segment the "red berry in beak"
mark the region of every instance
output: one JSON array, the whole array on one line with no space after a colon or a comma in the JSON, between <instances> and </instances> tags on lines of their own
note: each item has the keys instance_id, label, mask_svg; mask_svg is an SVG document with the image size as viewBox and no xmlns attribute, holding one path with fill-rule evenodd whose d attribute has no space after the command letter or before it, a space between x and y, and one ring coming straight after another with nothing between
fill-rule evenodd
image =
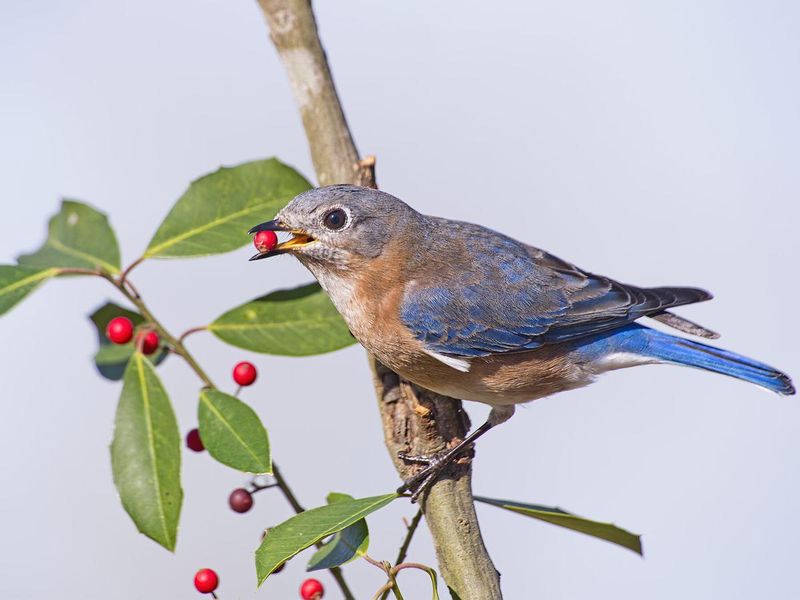
<instances>
[{"instance_id":1,"label":"red berry in beak","mask_svg":"<svg viewBox=\"0 0 800 600\"><path fill-rule=\"evenodd\" d=\"M276 247L278 242L276 232L266 230L257 232L254 237L253 240L255 248L261 253L265 253L271 251Z\"/></svg>"}]
</instances>

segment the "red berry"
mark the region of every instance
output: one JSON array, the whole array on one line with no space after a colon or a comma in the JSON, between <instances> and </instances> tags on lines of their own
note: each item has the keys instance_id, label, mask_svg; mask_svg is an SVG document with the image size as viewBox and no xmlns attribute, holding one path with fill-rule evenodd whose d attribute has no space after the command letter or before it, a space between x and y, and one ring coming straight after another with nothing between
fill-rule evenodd
<instances>
[{"instance_id":1,"label":"red berry","mask_svg":"<svg viewBox=\"0 0 800 600\"><path fill-rule=\"evenodd\" d=\"M218 587L219 579L215 571L211 569L205 568L199 570L196 574L194 580L194 584L197 590L202 593L211 593Z\"/></svg>"},{"instance_id":2,"label":"red berry","mask_svg":"<svg viewBox=\"0 0 800 600\"><path fill-rule=\"evenodd\" d=\"M322 585L318 580L312 578L304 581L300 589L300 593L303 600L320 600L324 595L324 589Z\"/></svg>"},{"instance_id":3,"label":"red berry","mask_svg":"<svg viewBox=\"0 0 800 600\"><path fill-rule=\"evenodd\" d=\"M244 513L249 511L253 505L253 501L252 494L247 490L243 488L237 488L229 495L229 504L232 510L238 513Z\"/></svg>"},{"instance_id":4,"label":"red berry","mask_svg":"<svg viewBox=\"0 0 800 600\"><path fill-rule=\"evenodd\" d=\"M115 344L126 344L132 339L134 327L132 321L126 317L116 317L110 320L106 329L106 334L109 340Z\"/></svg>"},{"instance_id":5,"label":"red berry","mask_svg":"<svg viewBox=\"0 0 800 600\"><path fill-rule=\"evenodd\" d=\"M277 246L277 236L275 232L271 231L259 231L254 236L253 240L255 248L261 253L269 252Z\"/></svg>"},{"instance_id":6,"label":"red berry","mask_svg":"<svg viewBox=\"0 0 800 600\"><path fill-rule=\"evenodd\" d=\"M250 386L256 379L257 375L257 371L255 367L252 363L245 361L237 363L233 370L233 378L236 383L242 386Z\"/></svg>"},{"instance_id":7,"label":"red berry","mask_svg":"<svg viewBox=\"0 0 800 600\"><path fill-rule=\"evenodd\" d=\"M140 332L137 336L137 346L140 346L143 354L148 355L153 354L158 349L160 342L158 334L154 331L149 331L145 332Z\"/></svg>"},{"instance_id":8,"label":"red berry","mask_svg":"<svg viewBox=\"0 0 800 600\"><path fill-rule=\"evenodd\" d=\"M202 452L205 448L199 433L199 430L196 428L189 431L186 437L186 443L187 447L195 452Z\"/></svg>"}]
</instances>

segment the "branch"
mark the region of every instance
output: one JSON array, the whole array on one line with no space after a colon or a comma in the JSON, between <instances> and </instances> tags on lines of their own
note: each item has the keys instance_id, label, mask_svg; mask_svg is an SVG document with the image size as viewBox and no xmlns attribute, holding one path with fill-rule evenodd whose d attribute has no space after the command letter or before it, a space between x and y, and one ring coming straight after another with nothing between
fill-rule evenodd
<instances>
[{"instance_id":1,"label":"branch","mask_svg":"<svg viewBox=\"0 0 800 600\"><path fill-rule=\"evenodd\" d=\"M258 0L269 27L271 38L285 67L303 122L319 184L351 183L375 188L374 157L361 160L348 127L319 37L315 19L309 0ZM434 540L441 573L449 586L464 600L490 600L501 598L499 578L482 540L471 492L471 464L467 458L434 484L422 501L422 509ZM402 479L410 477L418 467L407 465L396 458L399 450L417 454L432 454L461 440L467 433L469 422L458 401L431 393L402 380L394 373L370 357L387 448Z\"/></svg>"}]
</instances>

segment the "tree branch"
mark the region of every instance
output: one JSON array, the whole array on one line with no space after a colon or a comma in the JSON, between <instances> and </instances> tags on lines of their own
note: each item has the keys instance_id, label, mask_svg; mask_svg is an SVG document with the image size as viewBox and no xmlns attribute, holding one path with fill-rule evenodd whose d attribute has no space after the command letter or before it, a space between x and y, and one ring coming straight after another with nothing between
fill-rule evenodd
<instances>
[{"instance_id":1,"label":"tree branch","mask_svg":"<svg viewBox=\"0 0 800 600\"><path fill-rule=\"evenodd\" d=\"M270 30L271 38L285 67L303 122L319 184L351 183L375 188L373 157L360 160L343 112L319 36L310 0L258 0ZM456 465L423 496L422 509L433 537L441 572L449 587L456 591L462 600L491 600L501 598L499 576L483 543L471 493L471 460L467 458ZM401 477L406 480L420 467L405 464L397 458L398 452L405 451L414 454L432 454L463 439L469 429L469 421L458 401L431 393L402 380L394 373L370 357L387 448Z\"/></svg>"}]
</instances>

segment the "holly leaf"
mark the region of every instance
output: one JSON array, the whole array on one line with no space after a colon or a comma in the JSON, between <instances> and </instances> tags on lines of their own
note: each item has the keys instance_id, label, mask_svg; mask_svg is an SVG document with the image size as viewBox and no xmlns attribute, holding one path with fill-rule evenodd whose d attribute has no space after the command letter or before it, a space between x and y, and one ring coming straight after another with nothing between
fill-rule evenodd
<instances>
[{"instance_id":1,"label":"holly leaf","mask_svg":"<svg viewBox=\"0 0 800 600\"><path fill-rule=\"evenodd\" d=\"M208 326L209 331L225 342L237 347L261 353L292 356L304 356L327 353L356 343L347 326L328 297L317 284L313 283L292 289L273 292L226 312Z\"/></svg>"},{"instance_id":2,"label":"holly leaf","mask_svg":"<svg viewBox=\"0 0 800 600\"><path fill-rule=\"evenodd\" d=\"M193 182L169 213L157 231L145 252L145 257L173 258L212 255L234 250L252 242L248 232L256 221L270 219L296 195L311 188L311 184L294 169L273 158L250 162L231 167L224 167Z\"/></svg>"},{"instance_id":3,"label":"holly leaf","mask_svg":"<svg viewBox=\"0 0 800 600\"><path fill-rule=\"evenodd\" d=\"M151 363L138 351L132 357L125 372L123 388L117 409L111 452L113 477L123 505L141 533L149 537L170 551L174 551L183 494L180 484L180 454L181 438L173 410L166 393Z\"/></svg>"},{"instance_id":4,"label":"holly leaf","mask_svg":"<svg viewBox=\"0 0 800 600\"><path fill-rule=\"evenodd\" d=\"M0 265L0 316L8 311L47 279L58 274L58 269L45 269L8 265Z\"/></svg>"},{"instance_id":5,"label":"holly leaf","mask_svg":"<svg viewBox=\"0 0 800 600\"><path fill-rule=\"evenodd\" d=\"M20 256L18 260L20 265L32 267L49 268L53 267L66 268L99 269L115 275L120 271L120 253L115 235L105 215L88 205L74 200L63 200L60 212L51 218L48 225L48 236L43 246L34 253Z\"/></svg>"},{"instance_id":6,"label":"holly leaf","mask_svg":"<svg viewBox=\"0 0 800 600\"><path fill-rule=\"evenodd\" d=\"M366 553L369 545L369 535L368 528L365 518L360 520L338 532L312 556L307 566L307 571L313 571L333 568L344 564ZM328 504L355 500L351 495L331 492L326 499Z\"/></svg>"},{"instance_id":7,"label":"holly leaf","mask_svg":"<svg viewBox=\"0 0 800 600\"><path fill-rule=\"evenodd\" d=\"M256 553L256 567L259 586L279 566L300 552L327 537L339 532L388 504L399 496L395 493L365 498L339 501L320 507L305 511L272 528L262 542Z\"/></svg>"},{"instance_id":8,"label":"holly leaf","mask_svg":"<svg viewBox=\"0 0 800 600\"><path fill-rule=\"evenodd\" d=\"M137 327L144 322L144 318L137 312L127 309L112 302L107 302L92 313L89 318L95 326L98 338L98 350L94 357L95 366L103 377L114 381L122 379L129 360L136 350L134 339L130 343L120 345L111 343L106 334L107 325L113 318L121 316L126 317ZM148 358L154 365L158 365L165 360L169 353L168 347L162 346L160 350Z\"/></svg>"},{"instance_id":9,"label":"holly leaf","mask_svg":"<svg viewBox=\"0 0 800 600\"><path fill-rule=\"evenodd\" d=\"M618 545L628 549L638 554L643 555L640 535L634 534L609 523L598 522L583 518L556 507L550 507L475 496L475 500L556 525L586 534Z\"/></svg>"},{"instance_id":10,"label":"holly leaf","mask_svg":"<svg viewBox=\"0 0 800 600\"><path fill-rule=\"evenodd\" d=\"M206 449L219 462L241 471L260 474L272 472L270 449L267 433L256 413L246 404L234 397L213 389L205 389L201 392L198 412L200 436Z\"/></svg>"}]
</instances>

